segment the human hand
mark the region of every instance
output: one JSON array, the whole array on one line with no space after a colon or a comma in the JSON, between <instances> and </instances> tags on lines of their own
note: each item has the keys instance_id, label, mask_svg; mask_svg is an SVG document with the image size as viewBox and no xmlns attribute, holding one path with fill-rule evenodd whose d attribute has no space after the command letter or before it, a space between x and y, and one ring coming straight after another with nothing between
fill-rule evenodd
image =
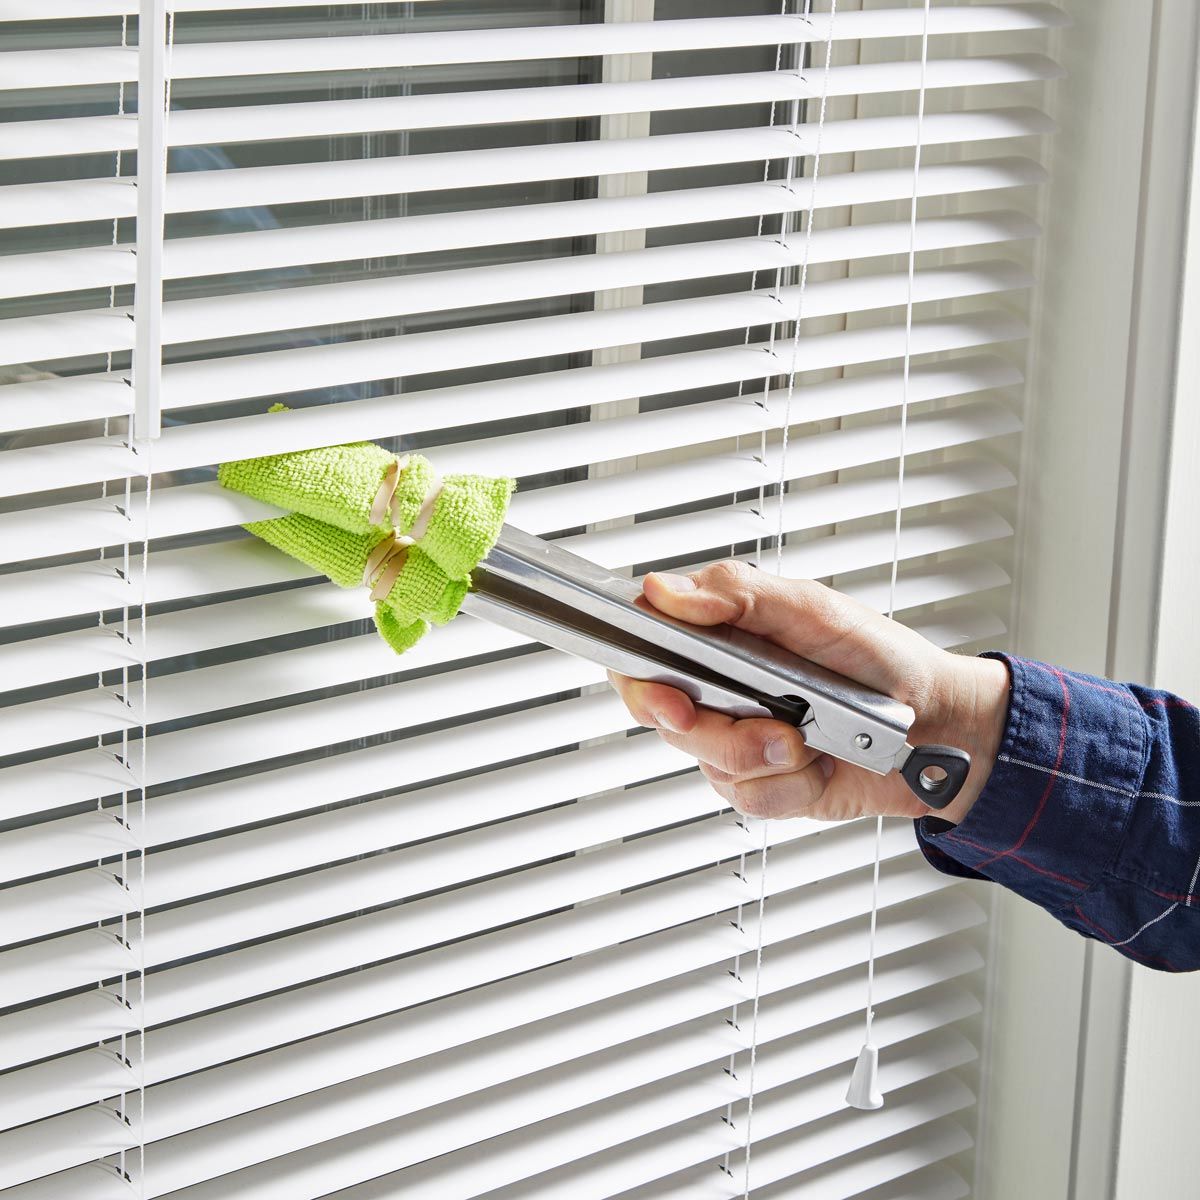
<instances>
[{"instance_id":1,"label":"human hand","mask_svg":"<svg viewBox=\"0 0 1200 1200\"><path fill-rule=\"evenodd\" d=\"M814 581L783 579L735 560L712 565L692 575L650 574L644 580L644 596L659 611L697 625L730 624L770 640L800 656L912 706L916 715L909 742L950 744L966 750L973 760L968 778L956 799L936 815L954 823L962 820L980 793L995 762L1007 714L1009 674L1001 661L953 655L866 606ZM737 719L697 706L680 690L609 673L614 686L638 722L655 729L666 742L698 758L700 769L717 793L745 815L776 818L802 816L820 820L844 820L866 815L921 816L929 812L895 771L884 777L808 749L797 729L784 722L765 718Z\"/></svg>"}]
</instances>

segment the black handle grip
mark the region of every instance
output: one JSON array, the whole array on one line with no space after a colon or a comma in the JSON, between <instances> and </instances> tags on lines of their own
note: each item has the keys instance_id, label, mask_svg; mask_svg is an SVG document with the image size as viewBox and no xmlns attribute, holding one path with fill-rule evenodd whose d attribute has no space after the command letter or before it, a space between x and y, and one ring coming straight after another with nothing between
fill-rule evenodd
<instances>
[{"instance_id":1,"label":"black handle grip","mask_svg":"<svg viewBox=\"0 0 1200 1200\"><path fill-rule=\"evenodd\" d=\"M915 747L900 773L914 794L928 807L939 810L949 805L957 795L966 781L971 765L970 755L958 748L940 745L927 745Z\"/></svg>"}]
</instances>

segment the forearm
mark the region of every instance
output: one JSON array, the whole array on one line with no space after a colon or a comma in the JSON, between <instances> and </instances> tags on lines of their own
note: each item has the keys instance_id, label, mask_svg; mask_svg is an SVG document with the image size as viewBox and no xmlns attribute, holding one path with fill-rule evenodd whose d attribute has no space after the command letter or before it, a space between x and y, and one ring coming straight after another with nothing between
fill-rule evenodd
<instances>
[{"instance_id":1,"label":"forearm","mask_svg":"<svg viewBox=\"0 0 1200 1200\"><path fill-rule=\"evenodd\" d=\"M931 864L946 872L995 880L1038 904L1075 930L1108 943L1133 959L1161 969L1186 970L1200 968L1200 896L1195 895L1200 864L1200 796L1183 795L1184 781L1200 769L1200 729L1195 708L1177 698L1024 660L995 657L981 661L1008 664L1012 686L987 782L961 809L918 821L918 839ZM994 731L994 692L985 684L982 712L975 712L970 736L981 746Z\"/></svg>"}]
</instances>

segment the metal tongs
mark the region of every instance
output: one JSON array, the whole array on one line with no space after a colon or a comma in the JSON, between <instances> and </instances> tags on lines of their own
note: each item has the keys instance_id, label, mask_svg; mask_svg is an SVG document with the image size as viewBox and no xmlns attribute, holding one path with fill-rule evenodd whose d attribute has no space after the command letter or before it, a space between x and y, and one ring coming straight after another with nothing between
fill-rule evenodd
<instances>
[{"instance_id":1,"label":"metal tongs","mask_svg":"<svg viewBox=\"0 0 1200 1200\"><path fill-rule=\"evenodd\" d=\"M897 769L915 795L931 808L942 809L956 797L969 772L970 756L958 748L936 745L910 746L906 738L916 715L912 708L796 656L773 643L729 626L700 627L670 618L647 605L638 583L507 524L494 548L474 572L463 610L493 623L633 678L667 684L683 691L695 702L737 718L773 717L797 727L809 747L882 776Z\"/></svg>"}]
</instances>

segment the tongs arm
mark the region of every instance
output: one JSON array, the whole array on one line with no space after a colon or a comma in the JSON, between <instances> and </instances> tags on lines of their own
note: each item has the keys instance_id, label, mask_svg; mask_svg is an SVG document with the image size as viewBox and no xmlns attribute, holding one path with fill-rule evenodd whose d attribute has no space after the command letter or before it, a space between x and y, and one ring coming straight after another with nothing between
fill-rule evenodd
<instances>
[{"instance_id":1,"label":"tongs arm","mask_svg":"<svg viewBox=\"0 0 1200 1200\"><path fill-rule=\"evenodd\" d=\"M700 627L678 621L649 607L636 583L541 539L506 525L494 549L474 572L465 610L499 625L631 677L678 687L697 703L737 717L766 716L787 721L799 729L810 747L881 775L898 769L913 792L928 806L941 809L957 795L969 772L970 756L955 747L936 746L911 747L906 739L916 713L908 706L791 654L778 645L728 626Z\"/></svg>"}]
</instances>

